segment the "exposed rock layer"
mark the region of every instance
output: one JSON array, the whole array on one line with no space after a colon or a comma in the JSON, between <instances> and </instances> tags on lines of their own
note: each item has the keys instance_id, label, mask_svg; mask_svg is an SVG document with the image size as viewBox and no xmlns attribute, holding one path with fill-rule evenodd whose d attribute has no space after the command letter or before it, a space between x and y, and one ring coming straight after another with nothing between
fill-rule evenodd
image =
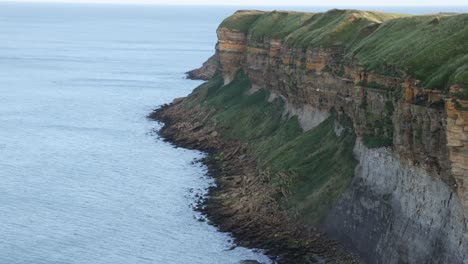
<instances>
[{"instance_id":1,"label":"exposed rock layer","mask_svg":"<svg viewBox=\"0 0 468 264\"><path fill-rule=\"evenodd\" d=\"M324 222L327 230L336 238L347 243L360 251L361 255L371 263L466 263L468 251L468 232L465 218L459 199L453 191L441 180L433 177L424 169L403 163L396 155L387 149L379 149L369 150L360 141L355 147L355 153L360 162L356 170L355 177L350 186L330 213Z\"/></svg>"},{"instance_id":2,"label":"exposed rock layer","mask_svg":"<svg viewBox=\"0 0 468 264\"><path fill-rule=\"evenodd\" d=\"M287 35L275 38L270 36L256 37L256 33L243 24L241 29L226 26L224 21L217 33L219 41L216 52L220 71L226 85L234 80L236 74L240 69L246 73L252 85L249 95L261 90L270 91L270 101L280 97L285 103L284 119L296 115L304 131L312 130L333 111L350 118L354 132L359 139L355 146L355 156L360 161L355 171L355 178L323 221L323 227L333 236L353 247L371 263L461 263L468 259L468 232L467 227L468 205L468 103L458 94L466 88L460 83L451 84L449 91L442 89L435 90L422 86L425 82L400 69L387 65L393 74L386 74L370 70L360 64L359 58L347 58L343 47L338 45L301 47L291 45ZM361 23L363 19L369 19L371 24L358 32L364 37L379 30L379 24L385 22L373 16L352 13L343 21L335 20L339 25L332 28L338 31L352 23ZM200 113L205 119L210 117L211 113ZM266 184L263 188L267 194L269 188ZM235 14L236 19L244 13ZM300 33L302 29L288 35Z\"/></svg>"},{"instance_id":3,"label":"exposed rock layer","mask_svg":"<svg viewBox=\"0 0 468 264\"><path fill-rule=\"evenodd\" d=\"M353 119L357 135L387 142L382 145L393 145L396 152L409 163L424 167L456 190L463 203L468 210L468 195L465 181L468 181L468 152L466 120L466 111L458 110L454 107L453 99L442 91L424 89L418 86L419 81L408 75L401 77L387 76L366 71L355 61L344 64L342 50L334 48L292 48L285 44L285 39L274 39L266 38L260 41L249 39L247 33L220 27L218 31L219 42L217 47L222 73L227 84L239 69L244 69L252 82L253 89L264 88L284 98L293 108L300 109L306 106L317 111L328 111L333 108L342 110ZM457 100L459 104L468 105L467 101ZM340 77L336 72L339 68L342 72Z\"/></svg>"},{"instance_id":4,"label":"exposed rock layer","mask_svg":"<svg viewBox=\"0 0 468 264\"><path fill-rule=\"evenodd\" d=\"M255 159L249 154L248 146L240 142L223 139L218 132L215 122L204 122L212 116L214 112L208 112L200 106L186 107L186 100L178 99L171 104L161 107L151 114L151 118L163 122L164 126L159 133L165 139L178 146L206 151L210 154L202 161L209 169L209 174L215 178L217 187L210 189L207 199L200 204L198 210L206 214L212 223L218 227L220 231L233 233L237 243L244 246L265 249L267 254L277 263L339 263L346 264L361 263L358 256L352 253L346 248L329 239L321 232L315 228L302 225L288 215L272 197L275 192L275 188L267 183L268 174L258 174Z\"/></svg>"},{"instance_id":5,"label":"exposed rock layer","mask_svg":"<svg viewBox=\"0 0 468 264\"><path fill-rule=\"evenodd\" d=\"M205 62L203 64L200 68L192 70L186 73L187 74L187 78L194 80L208 80L212 78L215 74L219 67L219 59L216 54L212 56Z\"/></svg>"}]
</instances>

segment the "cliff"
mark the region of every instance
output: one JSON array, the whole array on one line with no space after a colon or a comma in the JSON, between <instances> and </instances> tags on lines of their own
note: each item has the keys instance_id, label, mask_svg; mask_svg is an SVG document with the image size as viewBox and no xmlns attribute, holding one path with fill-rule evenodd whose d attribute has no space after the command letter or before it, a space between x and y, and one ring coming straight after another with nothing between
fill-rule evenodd
<instances>
[{"instance_id":1,"label":"cliff","mask_svg":"<svg viewBox=\"0 0 468 264\"><path fill-rule=\"evenodd\" d=\"M323 13L239 11L223 21L217 31L216 74L211 69L208 75L213 77L189 96L159 111L158 117L169 122L169 129L185 132L177 137L178 142L190 140L193 147L207 145L214 150L219 142L236 142L242 145L246 156L251 157L255 171L245 186L257 186L257 192L244 192L234 194L254 203L245 214L266 226L271 225L266 218L278 215L277 222L285 223L285 230L292 225L303 229L318 228L357 251L368 263L465 263L468 258L468 45L468 14L442 14L422 16L409 16L352 10L333 10ZM261 207L271 208L269 216L260 215ZM262 199L258 199L258 189L263 190ZM236 203L237 213L243 205Z\"/></svg>"},{"instance_id":2,"label":"cliff","mask_svg":"<svg viewBox=\"0 0 468 264\"><path fill-rule=\"evenodd\" d=\"M218 54L215 54L211 57L205 62L203 64L200 68L196 69L186 72L186 74L188 79L199 80L208 80L214 77L215 74L219 67L219 59L217 55Z\"/></svg>"}]
</instances>

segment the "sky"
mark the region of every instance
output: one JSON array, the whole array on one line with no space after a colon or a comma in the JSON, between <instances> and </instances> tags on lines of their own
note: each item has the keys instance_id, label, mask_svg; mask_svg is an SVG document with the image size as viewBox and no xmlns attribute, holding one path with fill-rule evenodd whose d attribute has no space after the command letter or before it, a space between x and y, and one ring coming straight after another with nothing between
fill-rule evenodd
<instances>
[{"instance_id":1,"label":"sky","mask_svg":"<svg viewBox=\"0 0 468 264\"><path fill-rule=\"evenodd\" d=\"M0 0L0 2L50 2L73 3L102 3L135 4L153 4L176 5L227 5L250 6L333 6L468 6L468 0L386 0L336 0L255 0L177 0Z\"/></svg>"}]
</instances>

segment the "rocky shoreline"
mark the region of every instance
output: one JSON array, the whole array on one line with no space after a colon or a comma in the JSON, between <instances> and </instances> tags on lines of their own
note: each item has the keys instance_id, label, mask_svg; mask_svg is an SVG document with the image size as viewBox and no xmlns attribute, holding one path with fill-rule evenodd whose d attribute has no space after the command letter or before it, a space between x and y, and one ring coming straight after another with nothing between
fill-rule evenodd
<instances>
[{"instance_id":1,"label":"rocky shoreline","mask_svg":"<svg viewBox=\"0 0 468 264\"><path fill-rule=\"evenodd\" d=\"M341 245L350 247L369 263L463 263L467 258L468 239L467 224L468 192L466 186L468 142L468 95L464 70L458 63L465 53L461 50L449 54L448 65L440 60L440 53L458 45L465 28L466 14L441 16L431 15L409 17L368 11L335 9L322 13L239 11L224 20L217 29L216 53L200 68L187 73L188 78L208 80L189 95L159 109L151 117L165 124L159 135L178 146L201 150L209 153L204 162L217 183L199 207L220 230L231 232L239 245L262 249L278 263L355 263L360 261ZM412 36L401 42L400 36Z\"/></svg>"},{"instance_id":2,"label":"rocky shoreline","mask_svg":"<svg viewBox=\"0 0 468 264\"><path fill-rule=\"evenodd\" d=\"M197 209L207 216L209 222L223 232L230 232L233 236L237 245L253 248L264 249L266 254L276 263L361 263L358 257L335 241L329 239L317 229L300 224L297 219L293 219L281 208L272 196L273 191L270 185L266 184L269 174L264 172L261 176L257 171L255 161L249 154L248 147L244 144L234 141L228 141L221 138L215 127L201 126L200 118L208 118L210 114L195 110L187 111L183 104L184 99L176 99L173 103L160 107L148 117L164 124L159 134L163 139L179 147L203 151L208 154L201 162L208 167L208 174L216 180L216 187L212 187L209 191L206 199L200 202Z\"/></svg>"}]
</instances>

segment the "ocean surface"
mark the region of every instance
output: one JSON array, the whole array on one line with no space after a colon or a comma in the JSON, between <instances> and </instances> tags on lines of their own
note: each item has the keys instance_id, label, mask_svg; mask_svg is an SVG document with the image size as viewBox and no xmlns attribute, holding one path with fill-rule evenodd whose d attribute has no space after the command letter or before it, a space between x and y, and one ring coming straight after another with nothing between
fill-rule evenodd
<instances>
[{"instance_id":1,"label":"ocean surface","mask_svg":"<svg viewBox=\"0 0 468 264\"><path fill-rule=\"evenodd\" d=\"M216 39L215 30L220 21L234 11L237 7L179 7L0 3L0 264L66 264L199 263L236 263L248 259L269 262L260 252L239 247L231 251L232 242L228 234L217 232L214 227L197 220L200 216L191 209L195 194L201 192L213 182L205 176L206 169L193 161L204 154L175 147L158 139L153 130L160 125L144 117L155 107L187 94L200 83L184 79L184 72L198 66L212 54ZM391 12L430 13L441 11L456 11L461 9L435 9L402 8ZM293 8L297 10L322 11L328 8Z\"/></svg>"},{"instance_id":2,"label":"ocean surface","mask_svg":"<svg viewBox=\"0 0 468 264\"><path fill-rule=\"evenodd\" d=\"M195 220L199 216L191 209L195 193L207 187L212 182L204 176L205 169L191 162L203 156L199 152L173 148L170 144L161 141L151 132L158 125L144 117L157 106L189 93L199 82L184 80L184 72L199 65L212 54L215 41L215 27L225 14L216 12L205 14L201 10L164 8L60 5L12 5L0 4L0 264L63 264L80 263L84 264L181 263L237 263L246 259L266 260L264 256L244 248L230 249L230 238L205 222Z\"/></svg>"}]
</instances>

